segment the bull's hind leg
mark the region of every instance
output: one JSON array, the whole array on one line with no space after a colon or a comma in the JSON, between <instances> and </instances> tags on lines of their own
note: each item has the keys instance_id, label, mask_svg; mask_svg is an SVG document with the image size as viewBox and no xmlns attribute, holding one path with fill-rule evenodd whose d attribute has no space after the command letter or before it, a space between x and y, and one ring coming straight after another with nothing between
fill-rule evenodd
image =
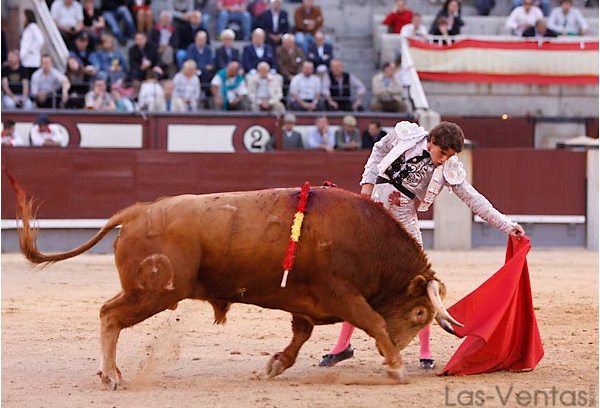
<instances>
[{"instance_id":1,"label":"bull's hind leg","mask_svg":"<svg viewBox=\"0 0 600 408\"><path fill-rule=\"evenodd\" d=\"M274 377L280 374L295 363L299 351L302 346L310 337L314 326L307 320L297 315L293 315L292 325L293 335L292 341L290 343L282 352L279 352L272 356L267 365L266 373L270 377Z\"/></svg>"},{"instance_id":2,"label":"bull's hind leg","mask_svg":"<svg viewBox=\"0 0 600 408\"><path fill-rule=\"evenodd\" d=\"M105 385L108 389L115 390L122 386L122 376L116 364L116 351L118 339L122 329L136 324L176 304L180 299L172 292L154 292L138 290L133 293L122 292L104 304L100 309L102 361L98 374Z\"/></svg>"}]
</instances>

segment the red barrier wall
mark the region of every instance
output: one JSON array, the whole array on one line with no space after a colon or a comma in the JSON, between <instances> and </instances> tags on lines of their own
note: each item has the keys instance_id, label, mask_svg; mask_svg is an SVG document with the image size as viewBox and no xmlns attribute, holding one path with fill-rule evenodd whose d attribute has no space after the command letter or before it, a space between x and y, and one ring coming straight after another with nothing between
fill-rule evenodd
<instances>
[{"instance_id":1,"label":"red barrier wall","mask_svg":"<svg viewBox=\"0 0 600 408\"><path fill-rule=\"evenodd\" d=\"M2 164L11 172L30 194L44 203L37 215L41 218L106 218L119 209L138 201L150 201L162 196L189 193L195 194L280 187L296 187L306 180L319 186L324 179L331 179L342 188L358 192L358 183L369 151L332 153L301 151L289 152L218 154L172 153L154 150L114 149L47 149L21 148L17 149L2 149ZM474 149L473 154L474 186L490 199L500 210L508 214L553 215L585 215L585 153L562 150L505 149ZM5 174L2 178L2 219L14 219L14 198ZM421 219L431 219L432 212L424 213Z\"/></svg>"}]
</instances>

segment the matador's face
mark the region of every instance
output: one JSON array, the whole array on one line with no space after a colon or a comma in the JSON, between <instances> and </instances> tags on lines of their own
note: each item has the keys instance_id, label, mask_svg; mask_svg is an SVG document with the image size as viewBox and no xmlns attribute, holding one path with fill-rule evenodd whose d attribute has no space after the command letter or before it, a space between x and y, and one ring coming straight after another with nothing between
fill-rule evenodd
<instances>
[{"instance_id":1,"label":"matador's face","mask_svg":"<svg viewBox=\"0 0 600 408\"><path fill-rule=\"evenodd\" d=\"M448 159L456 154L456 151L451 148L443 149L438 145L431 141L427 142L427 148L430 154L432 162L435 166L439 166L444 164Z\"/></svg>"}]
</instances>

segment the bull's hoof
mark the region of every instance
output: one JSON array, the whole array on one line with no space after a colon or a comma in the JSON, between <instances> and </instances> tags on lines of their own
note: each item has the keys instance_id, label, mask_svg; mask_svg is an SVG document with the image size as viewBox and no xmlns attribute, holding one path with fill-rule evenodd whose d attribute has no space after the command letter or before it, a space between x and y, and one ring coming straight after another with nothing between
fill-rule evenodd
<instances>
[{"instance_id":1,"label":"bull's hoof","mask_svg":"<svg viewBox=\"0 0 600 408\"><path fill-rule=\"evenodd\" d=\"M280 374L285 371L287 367L285 365L279 358L280 357L280 353L278 353L273 356L270 359L267 365L266 369L266 373L269 378L272 378Z\"/></svg>"},{"instance_id":2,"label":"bull's hoof","mask_svg":"<svg viewBox=\"0 0 600 408\"><path fill-rule=\"evenodd\" d=\"M122 377L120 372L117 368L116 375L111 376L107 374L100 370L97 373L101 380L103 384L108 390L113 391L124 388Z\"/></svg>"},{"instance_id":3,"label":"bull's hoof","mask_svg":"<svg viewBox=\"0 0 600 408\"><path fill-rule=\"evenodd\" d=\"M409 383L408 378L408 376L404 367L399 368L401 369L397 369L387 368L387 372L388 376L398 383L401 384L407 384Z\"/></svg>"}]
</instances>

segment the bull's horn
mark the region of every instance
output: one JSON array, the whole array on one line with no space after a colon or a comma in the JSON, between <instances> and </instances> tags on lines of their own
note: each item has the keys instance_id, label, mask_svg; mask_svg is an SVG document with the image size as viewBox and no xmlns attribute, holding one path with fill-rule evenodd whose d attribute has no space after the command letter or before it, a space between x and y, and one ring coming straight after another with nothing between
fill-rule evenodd
<instances>
[{"instance_id":1,"label":"bull's horn","mask_svg":"<svg viewBox=\"0 0 600 408\"><path fill-rule=\"evenodd\" d=\"M439 293L439 284L437 280L432 280L428 282L427 289L428 295L434 307L437 312L441 317L459 327L465 327L461 323L454 319L444 307Z\"/></svg>"},{"instance_id":2,"label":"bull's horn","mask_svg":"<svg viewBox=\"0 0 600 408\"><path fill-rule=\"evenodd\" d=\"M452 327L448 322L447 320L443 318L438 314L436 314L435 319L440 327L445 331L448 333L458 337L456 333Z\"/></svg>"}]
</instances>

